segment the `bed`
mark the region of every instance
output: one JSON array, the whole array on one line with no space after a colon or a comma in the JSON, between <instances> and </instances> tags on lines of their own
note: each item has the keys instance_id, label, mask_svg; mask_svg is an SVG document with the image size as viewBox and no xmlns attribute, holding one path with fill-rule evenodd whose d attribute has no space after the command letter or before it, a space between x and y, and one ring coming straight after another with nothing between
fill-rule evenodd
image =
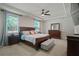
<instances>
[{"instance_id":1,"label":"bed","mask_svg":"<svg viewBox=\"0 0 79 59\"><path fill-rule=\"evenodd\" d=\"M22 34L21 36L22 31L27 31L36 30L32 27L20 27L20 37L21 39L20 40L24 43L33 47L37 50L40 48L40 44L45 41L49 39L49 34L38 34L30 35Z\"/></svg>"}]
</instances>

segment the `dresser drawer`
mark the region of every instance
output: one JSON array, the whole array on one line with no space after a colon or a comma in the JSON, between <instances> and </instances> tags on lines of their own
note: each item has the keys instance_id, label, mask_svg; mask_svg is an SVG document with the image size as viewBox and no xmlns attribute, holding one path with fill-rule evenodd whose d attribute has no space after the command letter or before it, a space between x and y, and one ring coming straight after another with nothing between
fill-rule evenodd
<instances>
[{"instance_id":1,"label":"dresser drawer","mask_svg":"<svg viewBox=\"0 0 79 59\"><path fill-rule=\"evenodd\" d=\"M19 36L9 36L8 39L8 44L11 45L19 43Z\"/></svg>"}]
</instances>

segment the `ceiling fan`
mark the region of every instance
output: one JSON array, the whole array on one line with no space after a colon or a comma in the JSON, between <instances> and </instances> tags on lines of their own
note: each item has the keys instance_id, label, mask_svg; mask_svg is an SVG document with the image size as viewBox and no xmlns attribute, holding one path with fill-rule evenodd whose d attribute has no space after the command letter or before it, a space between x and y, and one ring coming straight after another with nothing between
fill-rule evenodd
<instances>
[{"instance_id":1,"label":"ceiling fan","mask_svg":"<svg viewBox=\"0 0 79 59\"><path fill-rule=\"evenodd\" d=\"M50 12L49 14L50 11L49 10L45 11L45 9L42 9L42 13L41 14L42 16L46 15L50 16Z\"/></svg>"}]
</instances>

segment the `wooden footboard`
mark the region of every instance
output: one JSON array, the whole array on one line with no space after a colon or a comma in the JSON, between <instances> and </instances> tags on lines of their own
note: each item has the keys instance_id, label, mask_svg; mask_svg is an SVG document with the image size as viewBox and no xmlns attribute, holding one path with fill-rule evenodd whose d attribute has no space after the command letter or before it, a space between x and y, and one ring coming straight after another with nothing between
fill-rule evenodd
<instances>
[{"instance_id":1,"label":"wooden footboard","mask_svg":"<svg viewBox=\"0 0 79 59\"><path fill-rule=\"evenodd\" d=\"M36 41L35 48L38 50L40 47L41 43L49 39L49 36L47 36L45 37L37 38Z\"/></svg>"},{"instance_id":2,"label":"wooden footboard","mask_svg":"<svg viewBox=\"0 0 79 59\"><path fill-rule=\"evenodd\" d=\"M44 37L38 38L36 40L36 44L34 46L33 43L29 42L25 40L21 40L21 42L25 43L25 44L30 46L36 49L37 50L39 50L41 43L49 39L49 36Z\"/></svg>"}]
</instances>

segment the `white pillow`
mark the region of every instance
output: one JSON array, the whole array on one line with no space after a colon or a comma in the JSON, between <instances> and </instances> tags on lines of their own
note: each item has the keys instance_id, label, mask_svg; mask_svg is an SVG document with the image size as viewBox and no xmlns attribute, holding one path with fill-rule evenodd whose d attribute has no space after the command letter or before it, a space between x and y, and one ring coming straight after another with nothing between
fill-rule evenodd
<instances>
[{"instance_id":1,"label":"white pillow","mask_svg":"<svg viewBox=\"0 0 79 59\"><path fill-rule=\"evenodd\" d=\"M31 30L30 33L31 34L33 35L37 33L33 30Z\"/></svg>"},{"instance_id":2,"label":"white pillow","mask_svg":"<svg viewBox=\"0 0 79 59\"><path fill-rule=\"evenodd\" d=\"M26 35L30 35L30 32L28 31L22 31L22 33Z\"/></svg>"}]
</instances>

